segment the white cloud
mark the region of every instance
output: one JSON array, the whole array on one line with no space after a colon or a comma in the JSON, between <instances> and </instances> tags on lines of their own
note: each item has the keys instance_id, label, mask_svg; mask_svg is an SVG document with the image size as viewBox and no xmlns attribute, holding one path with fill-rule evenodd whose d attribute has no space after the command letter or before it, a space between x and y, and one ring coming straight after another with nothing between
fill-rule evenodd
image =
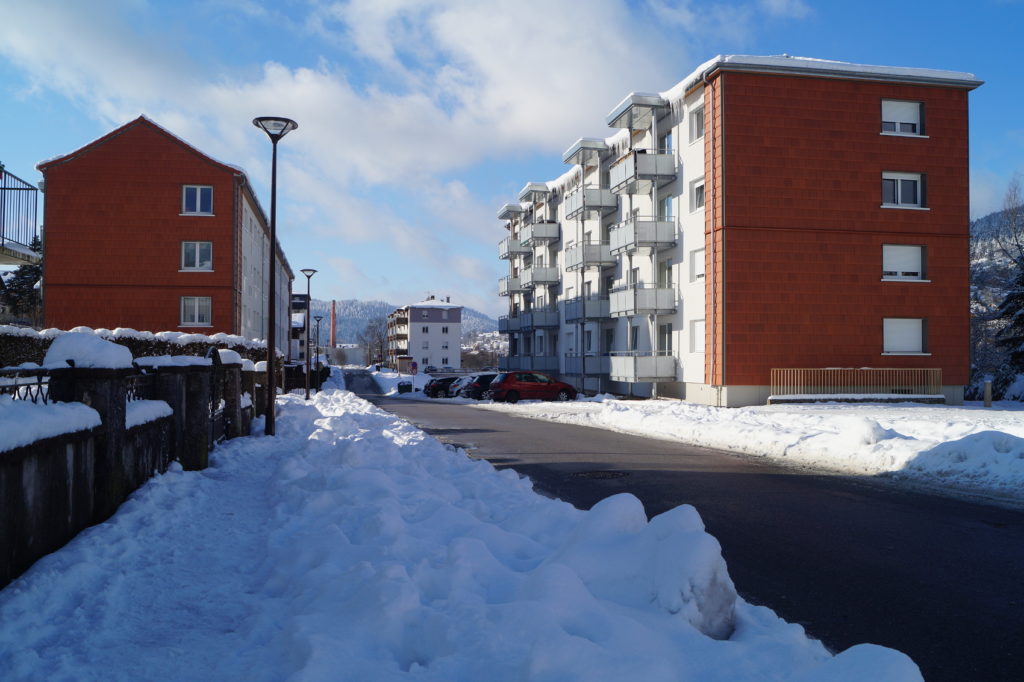
<instances>
[{"instance_id":1,"label":"white cloud","mask_svg":"<svg viewBox=\"0 0 1024 682\"><path fill-rule=\"evenodd\" d=\"M799 19L805 18L811 14L811 8L802 0L759 0L760 7L767 13L776 16Z\"/></svg>"}]
</instances>

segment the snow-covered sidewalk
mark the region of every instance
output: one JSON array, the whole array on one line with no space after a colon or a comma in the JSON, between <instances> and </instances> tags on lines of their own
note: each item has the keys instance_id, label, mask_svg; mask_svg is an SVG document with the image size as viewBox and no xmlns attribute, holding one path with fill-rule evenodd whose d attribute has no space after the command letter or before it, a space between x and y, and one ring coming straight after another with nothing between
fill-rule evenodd
<instances>
[{"instance_id":1,"label":"snow-covered sidewalk","mask_svg":"<svg viewBox=\"0 0 1024 682\"><path fill-rule=\"evenodd\" d=\"M324 390L308 403L293 395L281 399L277 436L240 438L216 448L210 469L200 472L168 471L138 490L110 521L87 531L0 592L0 669L4 680L491 680L722 680L921 680L915 665L903 653L862 644L833 657L799 628L737 598L715 539L705 533L697 511L685 505L648 521L638 500L626 494L610 498L586 512L533 493L529 482L441 444L344 390Z\"/></svg>"}]
</instances>

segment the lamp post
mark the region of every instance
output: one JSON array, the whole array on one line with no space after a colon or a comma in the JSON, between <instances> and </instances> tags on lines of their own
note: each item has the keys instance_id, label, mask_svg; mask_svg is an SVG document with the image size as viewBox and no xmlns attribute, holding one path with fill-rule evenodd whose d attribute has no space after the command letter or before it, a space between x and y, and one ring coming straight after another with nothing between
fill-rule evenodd
<instances>
[{"instance_id":1,"label":"lamp post","mask_svg":"<svg viewBox=\"0 0 1024 682\"><path fill-rule=\"evenodd\" d=\"M275 371L276 347L276 207L277 142L285 135L298 127L296 122L290 119L279 117L259 117L252 120L253 124L268 135L272 143L272 171L269 263L267 305L267 400L265 426L265 435L275 435L276 376Z\"/></svg>"},{"instance_id":2,"label":"lamp post","mask_svg":"<svg viewBox=\"0 0 1024 682\"><path fill-rule=\"evenodd\" d=\"M305 400L309 401L310 387L310 382L309 378L310 366L309 356L310 322L311 302L310 287L311 277L318 272L314 269L308 268L300 270L307 278L307 298L305 322Z\"/></svg>"},{"instance_id":3,"label":"lamp post","mask_svg":"<svg viewBox=\"0 0 1024 682\"><path fill-rule=\"evenodd\" d=\"M317 360L316 365L316 369L319 373L320 369L319 352L320 326L320 322L323 318L323 316L318 315L314 317L317 324L316 329L316 356ZM318 389L319 391L319 384Z\"/></svg>"}]
</instances>

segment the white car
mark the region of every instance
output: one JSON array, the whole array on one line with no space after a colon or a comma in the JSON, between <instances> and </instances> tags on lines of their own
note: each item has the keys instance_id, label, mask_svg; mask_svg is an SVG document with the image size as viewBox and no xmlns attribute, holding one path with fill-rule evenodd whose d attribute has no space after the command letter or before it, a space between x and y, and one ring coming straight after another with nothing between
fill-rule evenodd
<instances>
[{"instance_id":1,"label":"white car","mask_svg":"<svg viewBox=\"0 0 1024 682\"><path fill-rule=\"evenodd\" d=\"M471 375L466 375L459 378L451 384L449 386L447 390L448 397L456 397L461 393L462 388L470 384L476 378L477 374L469 374Z\"/></svg>"}]
</instances>

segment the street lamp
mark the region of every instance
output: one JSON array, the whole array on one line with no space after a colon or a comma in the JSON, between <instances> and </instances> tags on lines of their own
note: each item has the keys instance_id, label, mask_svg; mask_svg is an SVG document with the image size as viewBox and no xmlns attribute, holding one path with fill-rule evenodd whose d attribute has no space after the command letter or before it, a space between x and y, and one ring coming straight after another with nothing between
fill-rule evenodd
<instances>
[{"instance_id":1,"label":"street lamp","mask_svg":"<svg viewBox=\"0 0 1024 682\"><path fill-rule=\"evenodd\" d=\"M305 400L309 401L310 387L310 381L309 377L310 367L309 349L310 329L310 318L311 304L310 285L311 277L318 272L314 269L309 268L300 270L307 278L307 303L305 321Z\"/></svg>"},{"instance_id":2,"label":"street lamp","mask_svg":"<svg viewBox=\"0 0 1024 682\"><path fill-rule=\"evenodd\" d=\"M268 315L267 330L267 405L265 421L265 435L275 435L276 376L275 371L276 347L276 304L276 200L277 142L288 133L298 127L296 122L290 119L279 117L259 117L252 120L253 124L268 135L272 143L272 171L269 264L267 304Z\"/></svg>"},{"instance_id":3,"label":"street lamp","mask_svg":"<svg viewBox=\"0 0 1024 682\"><path fill-rule=\"evenodd\" d=\"M320 326L320 321L324 318L320 314L314 317L317 324L316 329L316 357L317 359L316 368L319 374L320 369L319 352Z\"/></svg>"}]
</instances>

